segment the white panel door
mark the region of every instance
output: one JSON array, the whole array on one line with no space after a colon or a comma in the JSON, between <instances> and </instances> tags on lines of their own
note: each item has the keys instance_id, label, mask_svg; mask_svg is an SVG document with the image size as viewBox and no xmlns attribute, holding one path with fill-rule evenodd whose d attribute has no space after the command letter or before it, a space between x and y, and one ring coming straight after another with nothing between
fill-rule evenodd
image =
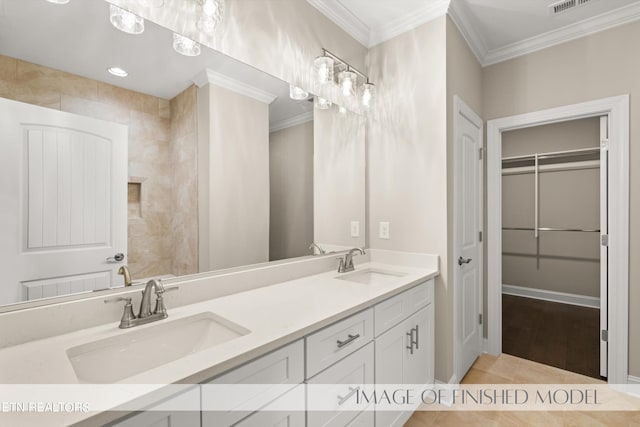
<instances>
[{"instance_id":1,"label":"white panel door","mask_svg":"<svg viewBox=\"0 0 640 427\"><path fill-rule=\"evenodd\" d=\"M482 171L482 149L483 127L482 120L456 96L455 102L454 145L454 184L455 188L454 229L454 259L449 262L454 262L454 281L456 305L456 375L460 381L481 352L482 334L481 316L482 310L482 243L480 233L482 229L482 196L483 192Z\"/></svg>"},{"instance_id":2,"label":"white panel door","mask_svg":"<svg viewBox=\"0 0 640 427\"><path fill-rule=\"evenodd\" d=\"M93 290L113 286L118 268L126 259L117 262L111 258L118 253L127 254L127 130L125 126L0 98L0 221L3 237L0 241L0 257L4 278L0 292L0 304Z\"/></svg>"}]
</instances>

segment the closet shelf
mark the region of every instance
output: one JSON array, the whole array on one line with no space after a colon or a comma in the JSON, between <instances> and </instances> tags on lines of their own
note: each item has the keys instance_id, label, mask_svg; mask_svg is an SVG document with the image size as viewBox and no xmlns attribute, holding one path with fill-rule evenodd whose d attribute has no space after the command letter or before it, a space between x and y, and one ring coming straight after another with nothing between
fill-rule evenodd
<instances>
[{"instance_id":1,"label":"closet shelf","mask_svg":"<svg viewBox=\"0 0 640 427\"><path fill-rule=\"evenodd\" d=\"M508 227L502 227L502 230L528 231L543 231L548 232L546 231L575 232L587 232L600 233L601 230L597 229L585 229L563 228L556 228L540 227L536 228Z\"/></svg>"},{"instance_id":2,"label":"closet shelf","mask_svg":"<svg viewBox=\"0 0 640 427\"><path fill-rule=\"evenodd\" d=\"M570 157L600 154L600 147L594 147L592 148L560 151L554 152L541 153L517 156L507 157L502 157L502 163L533 161L537 158L539 160L553 159L565 157Z\"/></svg>"}]
</instances>

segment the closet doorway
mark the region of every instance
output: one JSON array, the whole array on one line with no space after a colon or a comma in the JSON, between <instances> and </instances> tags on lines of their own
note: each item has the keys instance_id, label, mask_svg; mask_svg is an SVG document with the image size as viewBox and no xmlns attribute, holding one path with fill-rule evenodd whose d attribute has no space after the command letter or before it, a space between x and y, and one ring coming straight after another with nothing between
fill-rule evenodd
<instances>
[{"instance_id":1,"label":"closet doorway","mask_svg":"<svg viewBox=\"0 0 640 427\"><path fill-rule=\"evenodd\" d=\"M601 235L607 235L607 164L608 116L586 118L507 131L502 134L502 345L504 353L596 378L606 377L607 342L600 339L601 330L607 330L607 247L601 245Z\"/></svg>"},{"instance_id":2,"label":"closet doorway","mask_svg":"<svg viewBox=\"0 0 640 427\"><path fill-rule=\"evenodd\" d=\"M538 212L537 223L535 206L533 224L525 225L503 223L502 201L503 169L503 157L515 157L513 153L502 154L503 136L510 131L583 119L606 117L608 124L607 133L600 135L608 166L603 174L603 183L606 176L606 191L599 191L605 195L606 204L601 203L600 220L606 219L605 225L600 224L600 232L592 231L600 239L601 251L604 246L607 252L607 269L597 276L606 275L606 281L600 280L603 287L600 293L602 324L598 338L601 353L600 364L610 384L623 384L628 382L628 346L629 316L628 312L629 284L629 95L613 97L491 120L487 122L487 307L487 352L498 356L503 350L502 314L503 284L503 233L527 231L540 234L571 233L567 231L540 230L540 228L573 228L574 224L545 224L541 222L545 218ZM542 159L538 156L538 167L547 166L542 160L552 164L551 159ZM559 201L570 198L575 187L571 187ZM531 228L535 230L502 230L503 226L515 228ZM538 149L533 153L535 166L535 154L549 153L543 149ZM586 239L590 232L574 232L584 235ZM555 161L559 163L568 163L565 158ZM548 172L538 171L538 178ZM543 243L538 241L534 248L534 255L538 245ZM555 191L553 187L542 191ZM529 197L535 203L536 198ZM586 225L574 227L591 227Z\"/></svg>"}]
</instances>

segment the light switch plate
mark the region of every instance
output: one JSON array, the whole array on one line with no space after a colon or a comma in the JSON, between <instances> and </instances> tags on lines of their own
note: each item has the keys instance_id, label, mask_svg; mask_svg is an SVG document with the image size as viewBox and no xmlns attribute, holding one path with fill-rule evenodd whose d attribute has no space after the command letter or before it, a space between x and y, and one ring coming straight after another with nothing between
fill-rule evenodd
<instances>
[{"instance_id":1,"label":"light switch plate","mask_svg":"<svg viewBox=\"0 0 640 427\"><path fill-rule=\"evenodd\" d=\"M382 220L379 224L379 238L384 239L390 239L390 223L388 222L382 222Z\"/></svg>"},{"instance_id":2,"label":"light switch plate","mask_svg":"<svg viewBox=\"0 0 640 427\"><path fill-rule=\"evenodd\" d=\"M351 237L354 238L360 237L360 222L358 221L351 221L350 230L351 228Z\"/></svg>"}]
</instances>

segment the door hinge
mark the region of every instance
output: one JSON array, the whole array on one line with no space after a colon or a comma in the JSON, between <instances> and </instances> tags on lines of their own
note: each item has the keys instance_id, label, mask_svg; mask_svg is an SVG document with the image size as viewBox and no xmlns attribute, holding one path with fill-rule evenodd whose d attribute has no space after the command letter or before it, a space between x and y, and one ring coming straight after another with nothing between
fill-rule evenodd
<instances>
[{"instance_id":1,"label":"door hinge","mask_svg":"<svg viewBox=\"0 0 640 427\"><path fill-rule=\"evenodd\" d=\"M481 312L479 315L479 324L482 325L483 321L483 316Z\"/></svg>"},{"instance_id":2,"label":"door hinge","mask_svg":"<svg viewBox=\"0 0 640 427\"><path fill-rule=\"evenodd\" d=\"M608 342L608 330L601 330L601 337L602 341Z\"/></svg>"},{"instance_id":3,"label":"door hinge","mask_svg":"<svg viewBox=\"0 0 640 427\"><path fill-rule=\"evenodd\" d=\"M481 231L479 231L479 242L482 242L483 240L483 232Z\"/></svg>"},{"instance_id":4,"label":"door hinge","mask_svg":"<svg viewBox=\"0 0 640 427\"><path fill-rule=\"evenodd\" d=\"M481 146L479 149L479 160L482 160L483 158L483 149Z\"/></svg>"},{"instance_id":5,"label":"door hinge","mask_svg":"<svg viewBox=\"0 0 640 427\"><path fill-rule=\"evenodd\" d=\"M602 236L601 234L601 245L607 247L609 244L609 236L607 234L603 234Z\"/></svg>"}]
</instances>

